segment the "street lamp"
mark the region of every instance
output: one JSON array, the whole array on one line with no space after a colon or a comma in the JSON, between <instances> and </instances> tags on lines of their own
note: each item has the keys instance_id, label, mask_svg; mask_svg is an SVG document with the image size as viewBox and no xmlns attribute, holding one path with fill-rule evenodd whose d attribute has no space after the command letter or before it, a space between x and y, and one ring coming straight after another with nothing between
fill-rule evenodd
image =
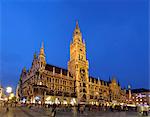
<instances>
[{"instance_id":1,"label":"street lamp","mask_svg":"<svg viewBox=\"0 0 150 117\"><path fill-rule=\"evenodd\" d=\"M6 86L6 93L8 93L8 101L10 97L10 95L12 92L12 87L8 86L7 88Z\"/></svg>"},{"instance_id":2,"label":"street lamp","mask_svg":"<svg viewBox=\"0 0 150 117\"><path fill-rule=\"evenodd\" d=\"M6 91L8 94L8 96L7 105L9 101L10 96L9 98L9 96L12 91L12 87L8 86L7 88L6 86ZM8 110L6 111L10 110L8 108L8 104L6 109ZM12 96L13 96L13 95L12 94Z\"/></svg>"},{"instance_id":3,"label":"street lamp","mask_svg":"<svg viewBox=\"0 0 150 117\"><path fill-rule=\"evenodd\" d=\"M12 91L12 87L7 87L6 90L6 91L9 95Z\"/></svg>"}]
</instances>

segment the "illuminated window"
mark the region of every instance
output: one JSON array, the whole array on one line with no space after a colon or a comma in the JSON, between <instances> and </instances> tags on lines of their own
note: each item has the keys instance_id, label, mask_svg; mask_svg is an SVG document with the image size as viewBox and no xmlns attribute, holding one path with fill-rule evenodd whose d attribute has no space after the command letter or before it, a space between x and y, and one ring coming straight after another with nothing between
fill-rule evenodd
<instances>
[{"instance_id":1,"label":"illuminated window","mask_svg":"<svg viewBox=\"0 0 150 117\"><path fill-rule=\"evenodd\" d=\"M142 97L146 97L146 95L142 95Z\"/></svg>"},{"instance_id":2,"label":"illuminated window","mask_svg":"<svg viewBox=\"0 0 150 117\"><path fill-rule=\"evenodd\" d=\"M41 81L39 85L42 85L42 83Z\"/></svg>"}]
</instances>

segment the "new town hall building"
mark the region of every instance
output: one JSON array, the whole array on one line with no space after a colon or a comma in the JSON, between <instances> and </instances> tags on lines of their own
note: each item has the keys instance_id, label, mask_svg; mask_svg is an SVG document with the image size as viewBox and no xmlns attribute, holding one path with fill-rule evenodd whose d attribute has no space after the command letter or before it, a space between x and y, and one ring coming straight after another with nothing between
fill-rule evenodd
<instances>
[{"instance_id":1,"label":"new town hall building","mask_svg":"<svg viewBox=\"0 0 150 117\"><path fill-rule=\"evenodd\" d=\"M38 55L34 54L34 55L31 68L29 70L23 69L21 74L18 89L18 93L20 100L22 99L26 100L26 102L34 103L38 103L45 104L43 103L52 104L54 103L59 104L77 104L81 103L88 104L104 104L112 102L115 102L122 103L126 101L126 94L125 90L122 90L120 85L116 81L114 77L113 79L109 81L105 81L98 78L95 78L91 76L89 76L89 63L86 56L86 46L82 38L82 33L81 35L80 29L77 21L76 26L73 35L73 40L70 45L70 59L68 62L68 69L61 68L47 63L46 61L46 57L44 51L44 45L42 42L42 46Z\"/></svg>"}]
</instances>

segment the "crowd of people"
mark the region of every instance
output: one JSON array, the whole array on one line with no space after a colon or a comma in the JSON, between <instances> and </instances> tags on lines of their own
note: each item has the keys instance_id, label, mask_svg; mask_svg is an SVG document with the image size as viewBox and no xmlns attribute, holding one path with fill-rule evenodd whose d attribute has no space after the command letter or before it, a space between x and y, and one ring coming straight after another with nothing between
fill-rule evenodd
<instances>
[{"instance_id":1,"label":"crowd of people","mask_svg":"<svg viewBox=\"0 0 150 117\"><path fill-rule=\"evenodd\" d=\"M37 104L25 104L22 106L28 107L29 109L33 107L37 107L38 108L42 107L43 109L43 107L50 111L51 115L51 117L55 117L58 111L68 112L72 112L74 116L75 117L76 117L77 114L84 114L89 111L92 112L105 111L116 112L127 111L138 112L139 116L140 115L148 116L149 111L149 107L147 106L143 106L139 105L139 106L132 107L125 105L117 105L113 104L108 106L109 105L100 104L102 105L87 105L83 104L73 105L75 106L71 105L62 105L58 104L60 105L52 104L54 105L47 104L43 105ZM4 107L6 107L6 111L10 111L9 110L8 104L5 104ZM15 106L12 104L11 103L11 107L16 107L16 103Z\"/></svg>"},{"instance_id":2,"label":"crowd of people","mask_svg":"<svg viewBox=\"0 0 150 117\"><path fill-rule=\"evenodd\" d=\"M74 106L69 105L65 106L66 105L53 105L52 108L53 108L52 111L52 115L56 115L56 110L59 111L63 111L67 112L68 111L72 111L74 116L74 117L78 114L83 114L89 111L92 112L104 111L107 112L107 111L116 112L127 111L138 112L139 116L140 115L148 116L149 111L149 107L147 106L138 106L132 107L125 105L113 105L109 106L99 105L100 106L94 105L87 105L82 104ZM51 117L56 117L54 116L53 116Z\"/></svg>"}]
</instances>

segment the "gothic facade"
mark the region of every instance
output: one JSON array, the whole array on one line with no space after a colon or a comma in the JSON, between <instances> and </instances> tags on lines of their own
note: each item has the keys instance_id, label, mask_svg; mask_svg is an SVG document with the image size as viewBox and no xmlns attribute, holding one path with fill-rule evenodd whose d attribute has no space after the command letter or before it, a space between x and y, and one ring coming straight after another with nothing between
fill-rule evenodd
<instances>
[{"instance_id":1,"label":"gothic facade","mask_svg":"<svg viewBox=\"0 0 150 117\"><path fill-rule=\"evenodd\" d=\"M18 95L20 99L20 100L25 98L26 102L34 103L42 103L42 104L46 103L51 104L55 103L60 104L76 104L80 103L89 104L95 104L115 102L123 103L126 99L126 94L124 90L123 91L117 81L113 78L109 81L105 81L98 78L95 78L91 76L89 76L89 63L86 56L86 47L85 43L82 38L82 34L79 27L78 23L77 21L76 26L73 35L73 39L70 45L70 59L68 62L68 69L66 69L52 65L48 64L46 61L46 59L44 51L44 46L43 42L40 51L38 55L34 54L34 55L31 68L28 70L25 69L27 68L23 68L20 77L18 92Z\"/></svg>"}]
</instances>

